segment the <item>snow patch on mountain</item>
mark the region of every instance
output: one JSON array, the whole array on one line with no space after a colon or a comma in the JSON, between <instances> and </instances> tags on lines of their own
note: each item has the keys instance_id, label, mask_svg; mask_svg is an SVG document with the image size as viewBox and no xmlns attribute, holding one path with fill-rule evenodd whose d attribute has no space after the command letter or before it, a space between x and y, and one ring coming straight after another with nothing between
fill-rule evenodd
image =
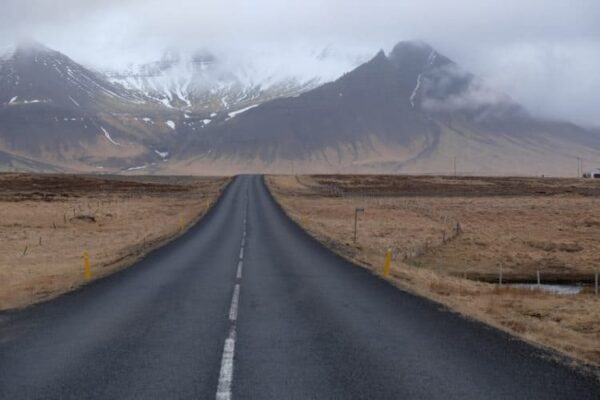
<instances>
[{"instance_id":1,"label":"snow patch on mountain","mask_svg":"<svg viewBox=\"0 0 600 400\"><path fill-rule=\"evenodd\" d=\"M164 160L165 159L169 156L169 152L162 152L158 150L155 150L155 153Z\"/></svg>"},{"instance_id":2,"label":"snow patch on mountain","mask_svg":"<svg viewBox=\"0 0 600 400\"><path fill-rule=\"evenodd\" d=\"M422 74L419 74L417 78L417 82L415 87L411 95L409 100L412 107L414 108L415 106L415 100L420 88L421 88L422 80Z\"/></svg>"},{"instance_id":3,"label":"snow patch on mountain","mask_svg":"<svg viewBox=\"0 0 600 400\"><path fill-rule=\"evenodd\" d=\"M200 111L226 111L259 103L279 97L292 97L318 86L323 83L334 80L366 60L370 53L335 49L330 46L317 49L299 46L288 46L280 51L271 48L253 49L245 54L221 52L215 55L207 51L181 52L170 50L158 61L130 65L122 70L108 70L106 74L110 82L139 93L146 98L172 108Z\"/></svg>"},{"instance_id":4,"label":"snow patch on mountain","mask_svg":"<svg viewBox=\"0 0 600 400\"><path fill-rule=\"evenodd\" d=\"M147 167L147 165L142 165L144 166L139 166L128 168L127 171L133 171L137 170L146 169Z\"/></svg>"},{"instance_id":5,"label":"snow patch on mountain","mask_svg":"<svg viewBox=\"0 0 600 400\"><path fill-rule=\"evenodd\" d=\"M428 58L427 64L429 65L427 66L433 66L437 57L437 52L433 50L432 50Z\"/></svg>"},{"instance_id":6,"label":"snow patch on mountain","mask_svg":"<svg viewBox=\"0 0 600 400\"><path fill-rule=\"evenodd\" d=\"M114 140L112 138L107 130L103 127L101 127L101 129L103 132L106 139L113 144L117 146L121 146L121 144L120 144Z\"/></svg>"},{"instance_id":7,"label":"snow patch on mountain","mask_svg":"<svg viewBox=\"0 0 600 400\"><path fill-rule=\"evenodd\" d=\"M69 99L78 107L81 107L79 103L70 96L69 95Z\"/></svg>"},{"instance_id":8,"label":"snow patch on mountain","mask_svg":"<svg viewBox=\"0 0 600 400\"><path fill-rule=\"evenodd\" d=\"M232 112L228 113L229 118L233 118L238 115L247 111L258 106L259 106L259 104L255 104L239 110Z\"/></svg>"}]
</instances>

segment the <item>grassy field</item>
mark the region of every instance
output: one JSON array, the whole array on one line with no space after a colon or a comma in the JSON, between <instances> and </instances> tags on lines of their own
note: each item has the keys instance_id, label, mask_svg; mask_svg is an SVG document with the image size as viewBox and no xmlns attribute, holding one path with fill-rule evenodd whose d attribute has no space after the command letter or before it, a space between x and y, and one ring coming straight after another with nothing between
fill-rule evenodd
<instances>
[{"instance_id":1,"label":"grassy field","mask_svg":"<svg viewBox=\"0 0 600 400\"><path fill-rule=\"evenodd\" d=\"M538 270L543 282L591 281L600 264L600 182L574 179L524 178L481 178L374 176L274 176L266 178L270 188L287 213L317 238L339 253L377 273L381 273L386 250L392 249L394 259L390 280L401 288L432 299L460 313L477 319L516 335L530 342L554 349L584 363L600 365L600 300L588 286L578 295L564 296L488 283L497 281L501 270L505 281L535 281ZM358 216L357 242L353 243L355 208L365 208Z\"/></svg>"},{"instance_id":2,"label":"grassy field","mask_svg":"<svg viewBox=\"0 0 600 400\"><path fill-rule=\"evenodd\" d=\"M218 196L228 180L224 178L150 177L95 177L55 175L0 174L0 310L21 307L54 297L85 284L82 253L89 253L93 278L99 278L132 264L148 252L178 235L202 216Z\"/></svg>"}]
</instances>

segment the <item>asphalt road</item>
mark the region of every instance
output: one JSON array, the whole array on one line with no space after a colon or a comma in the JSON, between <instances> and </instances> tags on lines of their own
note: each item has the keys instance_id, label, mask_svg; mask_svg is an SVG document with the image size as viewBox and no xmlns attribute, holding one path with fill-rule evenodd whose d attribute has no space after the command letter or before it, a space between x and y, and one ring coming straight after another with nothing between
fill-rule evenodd
<instances>
[{"instance_id":1,"label":"asphalt road","mask_svg":"<svg viewBox=\"0 0 600 400\"><path fill-rule=\"evenodd\" d=\"M402 292L367 272L337 257L308 236L285 216L268 192L260 177L239 177L227 189L218 203L201 222L179 239L154 252L133 267L50 302L15 313L0 314L0 399L429 399L600 399L600 383L553 360L552 355L513 339L507 335L455 315L426 300Z\"/></svg>"}]
</instances>

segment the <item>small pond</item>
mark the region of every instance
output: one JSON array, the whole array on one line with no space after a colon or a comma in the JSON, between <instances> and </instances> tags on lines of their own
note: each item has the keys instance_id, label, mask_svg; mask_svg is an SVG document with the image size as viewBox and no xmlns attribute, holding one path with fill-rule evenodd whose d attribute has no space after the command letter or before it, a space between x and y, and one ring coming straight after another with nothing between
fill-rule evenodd
<instances>
[{"instance_id":1,"label":"small pond","mask_svg":"<svg viewBox=\"0 0 600 400\"><path fill-rule=\"evenodd\" d=\"M524 288L532 290L540 290L551 293L555 294L566 295L572 295L579 294L583 290L583 286L573 284L569 285L553 284L542 284L538 285L537 283L517 283L508 285L506 286L517 288Z\"/></svg>"}]
</instances>

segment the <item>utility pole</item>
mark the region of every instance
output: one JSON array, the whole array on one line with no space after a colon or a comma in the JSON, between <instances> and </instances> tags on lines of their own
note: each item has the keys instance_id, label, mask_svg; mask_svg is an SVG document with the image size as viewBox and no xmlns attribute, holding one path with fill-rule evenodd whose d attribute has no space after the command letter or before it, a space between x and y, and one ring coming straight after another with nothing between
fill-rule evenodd
<instances>
[{"instance_id":1,"label":"utility pole","mask_svg":"<svg viewBox=\"0 0 600 400\"><path fill-rule=\"evenodd\" d=\"M292 158L291 163L291 171L292 175L295 175L294 170L294 161Z\"/></svg>"},{"instance_id":2,"label":"utility pole","mask_svg":"<svg viewBox=\"0 0 600 400\"><path fill-rule=\"evenodd\" d=\"M581 158L579 157L577 157L578 162L578 166L577 177L581 177L582 173L582 169Z\"/></svg>"}]
</instances>

